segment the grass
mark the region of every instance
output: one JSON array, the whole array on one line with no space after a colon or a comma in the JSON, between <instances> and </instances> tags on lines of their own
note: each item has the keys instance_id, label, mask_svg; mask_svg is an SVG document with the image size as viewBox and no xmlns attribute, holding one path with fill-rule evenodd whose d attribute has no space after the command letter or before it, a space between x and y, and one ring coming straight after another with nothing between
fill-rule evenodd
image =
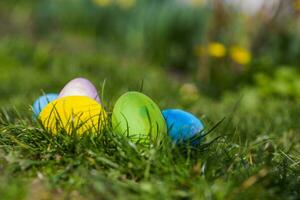
<instances>
[{"instance_id":1,"label":"grass","mask_svg":"<svg viewBox=\"0 0 300 200\"><path fill-rule=\"evenodd\" d=\"M107 131L99 135L70 136L65 134L60 134L54 137L45 131L34 121L12 111L8 112L2 111L0 127L1 132L0 139L1 155L0 153L1 178L0 193L7 199L125 199L275 199L297 199L299 195L300 178L299 161L299 111L300 106L293 102L273 99L269 100L268 104L263 104L252 110L243 109L238 105L236 109L233 98L224 99L223 102L213 102L205 98L196 103L195 107L202 105L209 105L203 109L207 116L206 125L212 127L222 116L227 118L206 136L206 141L196 148L174 146L167 142L159 146L155 146L131 143L127 138L116 134L112 131ZM210 110L209 106L215 109Z\"/></svg>"},{"instance_id":2,"label":"grass","mask_svg":"<svg viewBox=\"0 0 300 200\"><path fill-rule=\"evenodd\" d=\"M185 108L206 119L207 126L211 127L224 117L227 117L217 128L206 137L206 144L219 137L205 149L184 149L172 146L167 143L159 148L133 144L112 132L106 132L97 137L87 135L83 137L60 135L54 137L50 135L31 119L29 109L17 114L13 109L4 109L1 115L0 136L1 155L0 153L1 178L0 193L7 199L38 199L43 197L50 199L70 198L79 199L121 199L125 197L129 199L228 199L251 199L255 198L294 199L299 198L299 111L299 104L289 101L270 99L249 110L242 106L242 102L238 103L238 94L219 101L213 101L204 97ZM180 97L164 93L179 101L169 106L180 106ZM163 99L161 103L165 108L169 99ZM24 102L23 109L28 106ZM111 110L111 106L107 106L107 110Z\"/></svg>"},{"instance_id":3,"label":"grass","mask_svg":"<svg viewBox=\"0 0 300 200\"><path fill-rule=\"evenodd\" d=\"M0 199L133 199L299 199L300 195L300 103L296 100L278 98L269 96L264 98L249 96L248 89L233 93L228 93L218 99L213 99L202 94L192 101L185 99L190 94L182 94L179 89L183 83L193 81L190 77L178 80L158 66L148 63L141 52L125 52L120 47L101 40L70 33L50 33L47 37L31 38L30 34L9 33L1 33L0 44L0 104L1 108L0 123ZM42 92L58 92L68 80L79 76L86 77L96 84L97 88L103 88L100 92L106 110L110 113L117 98L128 90L141 90L148 95L162 108L182 108L195 114L204 120L207 130L212 129L199 147L175 146L165 141L162 145L156 146L131 143L127 138L108 130L99 135L70 136L63 134L53 136L43 129L32 117L30 106Z\"/></svg>"}]
</instances>

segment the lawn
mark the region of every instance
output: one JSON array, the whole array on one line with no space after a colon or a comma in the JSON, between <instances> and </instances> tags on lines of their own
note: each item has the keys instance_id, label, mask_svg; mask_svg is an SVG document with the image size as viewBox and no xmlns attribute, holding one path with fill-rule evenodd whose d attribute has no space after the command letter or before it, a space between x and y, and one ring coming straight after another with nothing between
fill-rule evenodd
<instances>
[{"instance_id":1,"label":"lawn","mask_svg":"<svg viewBox=\"0 0 300 200\"><path fill-rule=\"evenodd\" d=\"M178 68L170 69L148 58L148 54L139 50L139 45L129 48L127 43L109 39L105 36L97 37L88 32L59 29L48 33L36 34L40 30L31 27L29 22L34 21L31 8L33 1L15 6L7 1L0 8L0 132L0 199L6 200L27 199L152 199L300 199L300 103L298 95L274 95L265 91L265 85L245 84L238 89L226 90L220 94L206 92L211 88L222 87L222 82L209 87L202 87L193 75L193 70L181 74ZM76 77L85 77L92 81L98 89L105 109L110 115L117 99L126 91L140 91L146 94L163 109L170 108L181 108L198 116L204 122L206 135L203 141L198 146L184 145L176 145L169 142L168 137L161 145L155 145L131 142L127 137L117 134L110 128L99 135L90 134L81 136L60 134L54 136L45 130L32 116L31 106L35 99L44 92L59 92L67 82ZM47 25L47 21L43 17L39 17L37 21L42 19Z\"/></svg>"}]
</instances>

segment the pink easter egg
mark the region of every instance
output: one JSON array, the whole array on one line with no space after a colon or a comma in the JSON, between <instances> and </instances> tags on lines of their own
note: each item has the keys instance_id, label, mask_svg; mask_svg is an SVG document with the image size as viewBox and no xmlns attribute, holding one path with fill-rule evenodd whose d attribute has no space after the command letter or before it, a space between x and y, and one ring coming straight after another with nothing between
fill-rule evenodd
<instances>
[{"instance_id":1,"label":"pink easter egg","mask_svg":"<svg viewBox=\"0 0 300 200\"><path fill-rule=\"evenodd\" d=\"M96 87L88 80L84 78L77 78L72 80L68 83L65 86L61 91L58 98L60 98L68 96L86 96L91 98L95 100L100 103L101 103Z\"/></svg>"}]
</instances>

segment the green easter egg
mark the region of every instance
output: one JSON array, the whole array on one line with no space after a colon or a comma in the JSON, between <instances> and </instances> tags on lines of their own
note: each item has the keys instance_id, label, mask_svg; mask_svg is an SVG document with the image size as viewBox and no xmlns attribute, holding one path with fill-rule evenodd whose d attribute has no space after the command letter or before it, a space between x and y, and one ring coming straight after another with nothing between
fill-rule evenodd
<instances>
[{"instance_id":1,"label":"green easter egg","mask_svg":"<svg viewBox=\"0 0 300 200\"><path fill-rule=\"evenodd\" d=\"M157 141L164 137L167 133L167 128L166 123L162 114L158 106L147 96L141 93L137 92L127 92L118 99L114 107L112 115L112 125L114 130L118 133L127 135L134 141Z\"/></svg>"}]
</instances>

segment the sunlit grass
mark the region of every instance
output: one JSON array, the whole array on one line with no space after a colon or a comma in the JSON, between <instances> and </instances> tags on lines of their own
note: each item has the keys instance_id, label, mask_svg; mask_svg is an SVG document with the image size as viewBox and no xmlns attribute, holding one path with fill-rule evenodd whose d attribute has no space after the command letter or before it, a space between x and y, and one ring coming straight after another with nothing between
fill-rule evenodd
<instances>
[{"instance_id":1,"label":"sunlit grass","mask_svg":"<svg viewBox=\"0 0 300 200\"><path fill-rule=\"evenodd\" d=\"M0 118L1 123L0 128L1 164L5 176L14 176L15 181L11 180L1 188L7 188L7 195L14 187L11 181L17 184L24 182L23 190L26 194L30 193L30 186L38 179L45 189L40 189L52 198L58 190L63 190L60 195L69 195L77 193L87 199L96 199L100 195L110 198L122 199L124 194L129 198L136 198L142 199L166 197L179 199L184 197L206 199L207 195L219 199L227 198L234 199L240 199L240 195L244 195L245 199L258 198L262 197L267 198L289 194L291 198L296 197L299 184L299 154L297 150L300 138L296 136L299 125L294 124L299 113L295 104L284 103L289 112L280 112L281 107L278 102L266 107L264 112L258 113L259 107L251 113L238 107L232 112L227 113L224 121L217 123L215 116L213 121L205 123L211 126L212 132L208 131L204 141L198 146L182 144L176 145L171 143L167 138L159 145L153 145L140 142L132 142L127 136L115 133L110 127L100 134L68 134L61 131L60 134L54 135L44 130L38 123L12 112L8 113L3 111ZM206 112L223 112L230 104L215 106L215 110ZM282 114L274 117L272 112L278 112ZM271 186L273 192L268 191ZM293 136L293 140L288 139ZM287 188L282 191L282 187ZM16 193L11 197L16 197Z\"/></svg>"}]
</instances>

